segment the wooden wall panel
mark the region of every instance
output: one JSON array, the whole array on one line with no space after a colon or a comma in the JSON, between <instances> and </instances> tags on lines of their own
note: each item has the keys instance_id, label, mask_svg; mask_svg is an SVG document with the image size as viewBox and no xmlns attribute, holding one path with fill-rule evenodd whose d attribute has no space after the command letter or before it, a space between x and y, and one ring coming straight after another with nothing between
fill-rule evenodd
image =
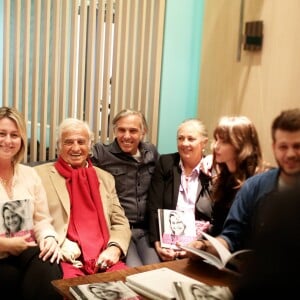
<instances>
[{"instance_id":1,"label":"wooden wall panel","mask_svg":"<svg viewBox=\"0 0 300 300\"><path fill-rule=\"evenodd\" d=\"M299 88L300 68L299 54L300 50L300 40L298 36L300 25L298 14L300 10L300 2L296 0L283 1L276 0L205 0L205 9L200 77L199 88L199 105L198 114L207 126L211 137L219 118L223 115L246 115L256 124L266 161L275 164L271 147L270 127L273 120L282 110L296 107L300 107L300 92ZM244 1L243 32L245 28L245 22L260 20L263 21L263 45L261 51L249 51L241 50L241 59L237 60L239 31L240 7Z\"/></svg>"},{"instance_id":2,"label":"wooden wall panel","mask_svg":"<svg viewBox=\"0 0 300 300\"><path fill-rule=\"evenodd\" d=\"M62 120L68 117L76 117L87 121L94 132L96 141L109 142L114 138L110 124L112 118L120 109L129 108L141 110L148 120L150 131L147 139L155 144L157 140L157 131L163 36L164 28L165 0L55 0L35 1L20 0L18 1L5 1L4 11L3 104L13 106L22 111L28 125L28 133L31 138L28 157L23 161L28 162L55 158L57 127Z\"/></svg>"}]
</instances>

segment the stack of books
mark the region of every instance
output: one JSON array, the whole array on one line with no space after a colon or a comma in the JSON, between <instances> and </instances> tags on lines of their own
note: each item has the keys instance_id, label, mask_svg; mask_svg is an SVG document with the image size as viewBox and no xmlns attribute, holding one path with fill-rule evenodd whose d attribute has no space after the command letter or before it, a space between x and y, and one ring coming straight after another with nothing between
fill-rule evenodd
<instances>
[{"instance_id":1,"label":"stack of books","mask_svg":"<svg viewBox=\"0 0 300 300\"><path fill-rule=\"evenodd\" d=\"M125 283L121 281L84 284L70 287L70 291L75 298L79 300L105 299L124 300L135 300L147 298L147 299L160 300L183 300L196 299L194 295L210 296L214 296L214 299L227 300L232 299L232 295L228 287L218 286L211 286L165 267L160 268L127 276Z\"/></svg>"}]
</instances>

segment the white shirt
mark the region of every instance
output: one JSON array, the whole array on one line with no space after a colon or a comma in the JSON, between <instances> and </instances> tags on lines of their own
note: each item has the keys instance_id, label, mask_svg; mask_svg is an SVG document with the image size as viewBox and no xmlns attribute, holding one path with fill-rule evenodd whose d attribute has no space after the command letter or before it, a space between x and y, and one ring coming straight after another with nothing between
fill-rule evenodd
<instances>
[{"instance_id":1,"label":"white shirt","mask_svg":"<svg viewBox=\"0 0 300 300\"><path fill-rule=\"evenodd\" d=\"M196 203L198 187L200 182L199 178L200 168L200 163L193 169L191 174L190 176L186 176L185 172L184 167L181 160L179 164L182 170L181 177L181 183L179 189L178 199L177 203L176 210L187 211L185 210L193 211L194 213L195 207L195 203Z\"/></svg>"}]
</instances>

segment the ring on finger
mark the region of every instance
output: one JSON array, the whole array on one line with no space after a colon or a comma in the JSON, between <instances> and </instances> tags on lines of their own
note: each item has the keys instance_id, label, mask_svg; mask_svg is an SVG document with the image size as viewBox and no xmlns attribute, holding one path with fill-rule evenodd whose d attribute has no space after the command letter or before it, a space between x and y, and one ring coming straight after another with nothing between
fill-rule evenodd
<instances>
[{"instance_id":1,"label":"ring on finger","mask_svg":"<svg viewBox=\"0 0 300 300\"><path fill-rule=\"evenodd\" d=\"M98 266L102 266L103 262L102 260L98 262Z\"/></svg>"},{"instance_id":2,"label":"ring on finger","mask_svg":"<svg viewBox=\"0 0 300 300\"><path fill-rule=\"evenodd\" d=\"M101 269L107 269L108 267L107 263L104 261L100 261L98 264Z\"/></svg>"}]
</instances>

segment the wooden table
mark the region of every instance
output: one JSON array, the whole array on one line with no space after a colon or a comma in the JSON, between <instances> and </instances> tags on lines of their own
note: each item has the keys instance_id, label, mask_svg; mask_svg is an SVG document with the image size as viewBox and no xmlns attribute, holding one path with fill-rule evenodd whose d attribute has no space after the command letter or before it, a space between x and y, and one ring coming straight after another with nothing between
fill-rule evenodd
<instances>
[{"instance_id":1,"label":"wooden table","mask_svg":"<svg viewBox=\"0 0 300 300\"><path fill-rule=\"evenodd\" d=\"M138 273L163 267L166 267L195 279L211 285L219 285L228 286L232 288L236 285L238 278L236 275L225 271L221 271L210 265L201 261L193 261L187 258L183 259L160 263L125 269L112 272L99 273L92 275L83 276L74 278L55 280L52 283L57 291L66 299L74 299L74 297L70 294L69 289L70 286L74 285L98 282L121 280L125 281L127 275Z\"/></svg>"}]
</instances>

